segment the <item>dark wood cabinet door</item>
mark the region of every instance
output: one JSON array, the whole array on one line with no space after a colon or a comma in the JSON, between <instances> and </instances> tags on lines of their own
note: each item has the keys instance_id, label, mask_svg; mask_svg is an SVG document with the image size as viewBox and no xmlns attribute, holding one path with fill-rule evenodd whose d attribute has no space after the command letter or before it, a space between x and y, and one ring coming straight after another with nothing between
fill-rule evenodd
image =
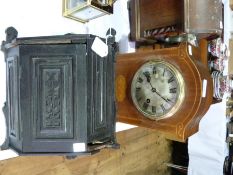
<instances>
[{"instance_id":1,"label":"dark wood cabinet door","mask_svg":"<svg viewBox=\"0 0 233 175\"><path fill-rule=\"evenodd\" d=\"M85 85L86 48L86 44L64 44L62 45L38 45L22 46L20 60L24 68L21 76L23 84L21 84L22 111L25 118L24 123L24 127L28 128L32 133L23 132L28 140L24 143L24 147L27 152L73 152L72 144L77 140L84 142L86 141L86 134L82 128L86 128L87 123L86 112L85 93L86 89ZM82 121L82 125L80 125L79 121Z\"/></svg>"}]
</instances>

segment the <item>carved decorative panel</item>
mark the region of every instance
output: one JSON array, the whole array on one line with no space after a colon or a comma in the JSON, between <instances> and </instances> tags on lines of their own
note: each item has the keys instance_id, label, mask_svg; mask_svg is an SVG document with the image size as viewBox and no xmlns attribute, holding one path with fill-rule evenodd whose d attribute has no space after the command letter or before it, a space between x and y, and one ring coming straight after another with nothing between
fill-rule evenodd
<instances>
[{"instance_id":1,"label":"carved decorative panel","mask_svg":"<svg viewBox=\"0 0 233 175\"><path fill-rule=\"evenodd\" d=\"M7 59L7 81L9 82L8 85L7 89L8 93L7 92L8 96L7 98L8 104L9 122L10 126L10 132L9 130L11 137L19 138L19 127L18 102L18 83L17 74L18 70L17 63L17 58L15 57L10 57L8 58Z\"/></svg>"},{"instance_id":2,"label":"carved decorative panel","mask_svg":"<svg viewBox=\"0 0 233 175\"><path fill-rule=\"evenodd\" d=\"M32 58L33 62L33 85L32 92L33 90L34 115L34 120L36 128L36 138L62 138L60 137L69 138L73 138L73 125L72 88L72 57L48 57L50 56L42 58Z\"/></svg>"}]
</instances>

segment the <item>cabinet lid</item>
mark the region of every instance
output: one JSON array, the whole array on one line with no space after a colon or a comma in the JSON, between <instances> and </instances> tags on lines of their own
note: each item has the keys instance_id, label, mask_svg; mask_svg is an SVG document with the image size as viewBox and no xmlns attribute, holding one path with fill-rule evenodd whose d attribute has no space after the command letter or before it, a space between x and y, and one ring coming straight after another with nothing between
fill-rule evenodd
<instances>
[{"instance_id":1,"label":"cabinet lid","mask_svg":"<svg viewBox=\"0 0 233 175\"><path fill-rule=\"evenodd\" d=\"M64 34L66 35L61 35L47 36L29 37L16 38L15 42L17 45L22 44L54 44L71 43L86 43L88 38L92 38L96 37L94 35L84 34Z\"/></svg>"},{"instance_id":2,"label":"cabinet lid","mask_svg":"<svg viewBox=\"0 0 233 175\"><path fill-rule=\"evenodd\" d=\"M16 29L12 27L10 27L5 30L6 35L6 40L4 41L2 41L1 50L3 51L6 49L20 45L24 45L45 44L64 44L77 43L82 44L88 43L88 40L91 39L95 38L96 36L88 34L73 34L69 33L64 35L44 36L30 37L25 37L19 38L17 37L18 33Z\"/></svg>"}]
</instances>

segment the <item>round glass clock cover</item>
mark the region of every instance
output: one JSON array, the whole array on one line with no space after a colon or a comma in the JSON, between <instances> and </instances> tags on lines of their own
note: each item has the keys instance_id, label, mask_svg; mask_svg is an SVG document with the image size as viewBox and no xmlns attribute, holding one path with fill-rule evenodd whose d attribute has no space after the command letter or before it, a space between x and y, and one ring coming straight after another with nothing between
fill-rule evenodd
<instances>
[{"instance_id":1,"label":"round glass clock cover","mask_svg":"<svg viewBox=\"0 0 233 175\"><path fill-rule=\"evenodd\" d=\"M166 118L172 116L179 108L184 98L184 81L181 74L179 72L174 66L167 62L159 60L159 61L154 60L147 62L140 67L135 74L132 81L131 88L131 94L133 102L136 107L144 116L149 118L155 120Z\"/></svg>"}]
</instances>

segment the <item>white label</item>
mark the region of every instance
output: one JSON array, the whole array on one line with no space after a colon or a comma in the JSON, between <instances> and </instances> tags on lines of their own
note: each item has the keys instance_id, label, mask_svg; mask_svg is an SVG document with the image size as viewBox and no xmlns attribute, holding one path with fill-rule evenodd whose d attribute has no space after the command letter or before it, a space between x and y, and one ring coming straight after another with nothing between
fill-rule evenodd
<instances>
[{"instance_id":1,"label":"white label","mask_svg":"<svg viewBox=\"0 0 233 175\"><path fill-rule=\"evenodd\" d=\"M230 78L229 83L230 88L233 88L233 82Z\"/></svg>"},{"instance_id":2,"label":"white label","mask_svg":"<svg viewBox=\"0 0 233 175\"><path fill-rule=\"evenodd\" d=\"M85 152L86 150L86 144L84 143L74 143L73 146L73 152Z\"/></svg>"},{"instance_id":3,"label":"white label","mask_svg":"<svg viewBox=\"0 0 233 175\"><path fill-rule=\"evenodd\" d=\"M96 37L92 45L91 49L97 54L101 57L106 57L108 54L108 45L107 45L98 37Z\"/></svg>"},{"instance_id":4,"label":"white label","mask_svg":"<svg viewBox=\"0 0 233 175\"><path fill-rule=\"evenodd\" d=\"M207 80L205 78L202 82L202 96L203 98L206 97L206 92L207 84Z\"/></svg>"},{"instance_id":5,"label":"white label","mask_svg":"<svg viewBox=\"0 0 233 175\"><path fill-rule=\"evenodd\" d=\"M192 55L192 46L190 45L188 45L188 49L189 55Z\"/></svg>"},{"instance_id":6,"label":"white label","mask_svg":"<svg viewBox=\"0 0 233 175\"><path fill-rule=\"evenodd\" d=\"M223 29L223 24L221 20L220 23L220 29Z\"/></svg>"}]
</instances>

